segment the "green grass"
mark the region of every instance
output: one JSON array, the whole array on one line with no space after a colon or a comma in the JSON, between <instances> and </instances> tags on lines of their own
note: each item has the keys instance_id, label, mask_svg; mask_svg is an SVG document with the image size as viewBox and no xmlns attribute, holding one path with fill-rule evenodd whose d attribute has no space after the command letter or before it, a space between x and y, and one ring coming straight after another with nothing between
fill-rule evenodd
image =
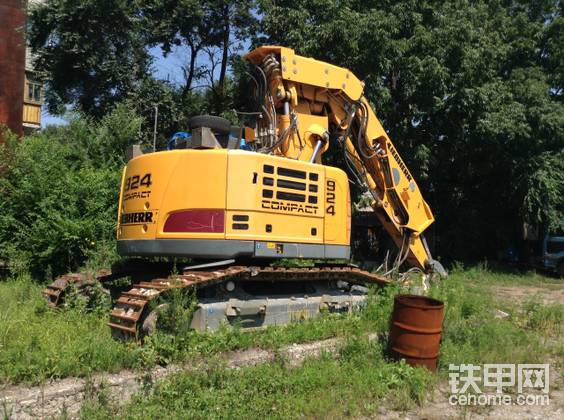
<instances>
[{"instance_id":1,"label":"green grass","mask_svg":"<svg viewBox=\"0 0 564 420\"><path fill-rule=\"evenodd\" d=\"M121 417L136 419L147 418L295 418L301 416L307 418L336 418L353 415L373 414L386 399L386 405L401 409L406 409L424 401L427 387L433 382L432 375L420 368L415 370L403 363L389 363L384 359L381 345L369 343L363 340L351 340L338 361L328 357L307 361L301 368L290 369L282 363L267 364L240 370L230 370L220 365L210 365L207 370L190 374L178 374L158 384L150 395L139 394L133 402L120 410L106 403L95 400L83 408L82 417L87 418L105 418L117 415Z\"/></svg>"},{"instance_id":2,"label":"green grass","mask_svg":"<svg viewBox=\"0 0 564 420\"><path fill-rule=\"evenodd\" d=\"M493 272L482 266L470 269L454 269L447 280L433 286L431 295L445 301L446 309L439 369L436 375L389 360L386 355L385 342L368 343L363 335L365 331L386 331L390 312L393 292L375 295L367 310L353 319L325 319L319 322L343 327L337 330L348 342L338 360L328 357L307 361L302 367L290 368L282 362L234 371L227 369L212 358L205 371L179 373L159 383L147 392L138 394L134 401L120 408L107 402L107 398L94 398L83 407L82 416L86 418L104 418L110 416L129 418L159 418L165 416L188 418L256 418L260 417L293 418L299 415L316 418L337 418L345 416L372 416L382 407L404 410L423 403L438 382L448 380L448 364L521 363L550 362L559 370L564 353L561 338L564 304L542 305L539 301L531 300L521 303L496 300L487 285L506 284L517 274ZM509 316L503 319L494 318L496 308L508 312ZM551 280L535 279L534 284L551 282ZM529 280L519 280L516 285L531 284ZM311 329L314 324L303 324Z\"/></svg>"},{"instance_id":3,"label":"green grass","mask_svg":"<svg viewBox=\"0 0 564 420\"><path fill-rule=\"evenodd\" d=\"M455 263L450 273L456 276L461 275L465 281L474 285L518 285L539 286L562 285L564 281L556 277L532 270L526 270L521 268L493 263L482 262L484 263L467 266L466 267L461 263Z\"/></svg>"},{"instance_id":4,"label":"green grass","mask_svg":"<svg viewBox=\"0 0 564 420\"><path fill-rule=\"evenodd\" d=\"M333 337L340 337L367 331L385 331L395 289L391 288L374 292L369 307L364 311L347 315L326 314L320 318L282 327L271 327L263 331L245 332L238 329L224 328L215 333L203 333L181 329L172 333L160 332L147 339L143 346L138 346L133 343L121 343L112 339L107 324L107 308L103 307L90 312L80 305L53 310L49 309L41 296L42 286L35 283L26 275L19 278L0 282L0 383L21 383L36 384L50 379L71 376L86 376L99 371L116 371L123 368L147 368L157 364L166 364L195 357L209 357L225 351L255 347L275 349L288 344L313 341Z\"/></svg>"},{"instance_id":5,"label":"green grass","mask_svg":"<svg viewBox=\"0 0 564 420\"><path fill-rule=\"evenodd\" d=\"M125 366L131 366L135 360L135 350L112 339L105 323L105 316L98 312L86 313L79 308L74 308L63 310L50 310L41 295L42 287L34 283L27 276L19 279L0 282L0 383L15 383L22 382L35 383L51 378L78 375L84 376L96 371L116 371Z\"/></svg>"},{"instance_id":6,"label":"green grass","mask_svg":"<svg viewBox=\"0 0 564 420\"><path fill-rule=\"evenodd\" d=\"M443 339L441 350L440 366L444 373L450 364L473 363L477 364L492 363L536 363L562 353L562 341L547 345L547 340L560 336L563 319L564 304L544 305L534 298L521 302L495 298L490 287L501 284L525 287L529 285L552 285L554 280L537 274L533 275L491 271L479 266L469 269L454 269L448 279L432 289L431 295L445 302L445 318L443 326ZM495 317L497 309L507 313L508 317L499 319Z\"/></svg>"},{"instance_id":7,"label":"green grass","mask_svg":"<svg viewBox=\"0 0 564 420\"><path fill-rule=\"evenodd\" d=\"M359 313L344 315L327 314L316 320L249 333L227 328L213 334L203 334L169 326L174 333L162 332L150 338L143 347L118 343L111 339L103 312L86 312L80 307L54 311L47 310L39 295L40 288L27 278L0 283L0 382L39 382L52 377L83 375L102 370L116 370L122 367L148 368L156 364L206 357L205 371L178 373L136 396L135 401L123 407L113 406L104 392L96 393L83 408L83 418L117 416L130 418L171 416L176 417L295 417L297 412L309 417L331 417L373 415L380 406L405 409L422 403L436 382L448 378L448 363L529 363L553 361L559 366L564 354L561 337L564 312L563 304L544 305L533 297L524 302L496 299L489 286L505 285L553 287L554 280L537 275L529 279L526 274L498 271L479 266L465 269L456 267L447 279L433 286L430 295L445 301L446 307L439 371L436 376L387 359L385 342L367 343L365 332L387 332L394 294L402 291L398 286L372 291L367 308ZM222 365L216 355L225 351L255 347L276 349L286 344L311 341L331 337L342 337L347 343L338 360L327 357L308 361L300 368L290 368L283 362L232 371ZM502 320L494 317L498 308L510 315ZM181 308L174 308L174 315L183 318Z\"/></svg>"}]
</instances>

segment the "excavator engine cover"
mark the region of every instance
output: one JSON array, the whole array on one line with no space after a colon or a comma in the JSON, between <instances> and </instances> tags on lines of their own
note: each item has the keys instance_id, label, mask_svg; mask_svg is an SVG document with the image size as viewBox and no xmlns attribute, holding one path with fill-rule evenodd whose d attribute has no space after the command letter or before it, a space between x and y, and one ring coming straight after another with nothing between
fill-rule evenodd
<instances>
[{"instance_id":1,"label":"excavator engine cover","mask_svg":"<svg viewBox=\"0 0 564 420\"><path fill-rule=\"evenodd\" d=\"M169 256L216 259L223 258L252 257L273 259L286 258L348 259L350 255L350 198L346 173L336 168L241 150L211 149L184 149L140 155L131 160L124 171L122 179L118 226L118 253L128 256Z\"/></svg>"}]
</instances>

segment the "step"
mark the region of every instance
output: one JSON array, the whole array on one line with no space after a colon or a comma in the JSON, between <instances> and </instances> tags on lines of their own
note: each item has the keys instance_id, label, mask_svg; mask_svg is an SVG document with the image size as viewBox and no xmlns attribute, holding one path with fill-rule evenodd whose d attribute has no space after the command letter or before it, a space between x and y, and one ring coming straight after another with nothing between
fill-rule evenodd
<instances>
[{"instance_id":1,"label":"step","mask_svg":"<svg viewBox=\"0 0 564 420\"><path fill-rule=\"evenodd\" d=\"M152 295L145 295L141 293L131 292L133 291L122 292L122 297L128 297L133 299L140 300L148 301L154 296Z\"/></svg>"},{"instance_id":2,"label":"step","mask_svg":"<svg viewBox=\"0 0 564 420\"><path fill-rule=\"evenodd\" d=\"M125 315L122 310L115 310L115 309L111 311L110 316L124 320L135 323L136 322L137 322L140 316L140 312L134 312L135 315L137 315L137 316L133 316Z\"/></svg>"},{"instance_id":3,"label":"step","mask_svg":"<svg viewBox=\"0 0 564 420\"><path fill-rule=\"evenodd\" d=\"M137 308L142 308L147 304L147 300L140 299L130 298L123 296L121 296L117 299L116 304L118 304L129 305L139 307Z\"/></svg>"},{"instance_id":4,"label":"step","mask_svg":"<svg viewBox=\"0 0 564 420\"><path fill-rule=\"evenodd\" d=\"M108 326L109 326L112 328L118 329L132 334L136 334L137 332L135 327L128 327L123 325L110 322L108 322Z\"/></svg>"},{"instance_id":5,"label":"step","mask_svg":"<svg viewBox=\"0 0 564 420\"><path fill-rule=\"evenodd\" d=\"M139 288L154 289L159 290L166 289L170 287L169 285L155 282L141 282L137 284L133 286Z\"/></svg>"}]
</instances>

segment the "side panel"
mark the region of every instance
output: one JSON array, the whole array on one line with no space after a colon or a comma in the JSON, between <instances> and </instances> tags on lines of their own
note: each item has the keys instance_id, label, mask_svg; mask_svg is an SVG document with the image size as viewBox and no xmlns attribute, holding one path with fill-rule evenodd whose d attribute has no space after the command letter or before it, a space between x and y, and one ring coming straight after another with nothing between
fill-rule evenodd
<instances>
[{"instance_id":1,"label":"side panel","mask_svg":"<svg viewBox=\"0 0 564 420\"><path fill-rule=\"evenodd\" d=\"M131 160L123 173L118 216L118 251L124 255L194 256L206 258L228 258L246 255L267 258L349 258L350 202L346 174L335 168L244 151L212 150L180 150L143 155ZM219 217L222 223L215 223Z\"/></svg>"},{"instance_id":2,"label":"side panel","mask_svg":"<svg viewBox=\"0 0 564 420\"><path fill-rule=\"evenodd\" d=\"M325 201L324 205L325 221L325 244L349 245L350 239L351 203L347 176L342 170L332 167L325 167L326 172L325 181Z\"/></svg>"},{"instance_id":3,"label":"side panel","mask_svg":"<svg viewBox=\"0 0 564 420\"><path fill-rule=\"evenodd\" d=\"M154 153L140 156L131 160L128 164L122 182L118 239L190 238L223 239L225 233L189 232L164 232L164 226L168 217L173 213L191 209L225 209L225 200L227 161L227 151L205 150L181 150Z\"/></svg>"},{"instance_id":4,"label":"side panel","mask_svg":"<svg viewBox=\"0 0 564 420\"><path fill-rule=\"evenodd\" d=\"M323 219L319 218L270 213L259 211L251 211L247 212L235 211L231 210L227 212L226 235L226 239L249 239L291 242L322 243L323 239L322 234L324 226ZM248 215L248 222L243 222L236 220L243 214ZM271 225L270 232L267 232L267 225Z\"/></svg>"},{"instance_id":5,"label":"side panel","mask_svg":"<svg viewBox=\"0 0 564 420\"><path fill-rule=\"evenodd\" d=\"M157 234L157 238L187 238L222 239L226 236L223 231L215 233L195 232L164 232L165 221L170 215L184 210L201 209L213 209L224 210L226 197L225 193L227 182L227 154L225 150L189 150L183 151L171 175L161 207Z\"/></svg>"},{"instance_id":6,"label":"side panel","mask_svg":"<svg viewBox=\"0 0 564 420\"><path fill-rule=\"evenodd\" d=\"M226 239L253 239L267 241L311 243L323 243L324 233L323 213L324 191L324 170L323 166L260 154L240 151L229 151L227 205Z\"/></svg>"}]
</instances>

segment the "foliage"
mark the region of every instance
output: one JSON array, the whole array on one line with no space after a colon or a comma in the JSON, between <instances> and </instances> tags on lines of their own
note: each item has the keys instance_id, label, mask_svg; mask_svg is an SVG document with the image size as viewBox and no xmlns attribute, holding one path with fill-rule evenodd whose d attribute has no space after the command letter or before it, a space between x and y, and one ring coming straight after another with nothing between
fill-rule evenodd
<instances>
[{"instance_id":1,"label":"foliage","mask_svg":"<svg viewBox=\"0 0 564 420\"><path fill-rule=\"evenodd\" d=\"M328 357L308 361L299 369L291 370L279 363L267 364L238 371L211 365L205 372L178 374L157 385L153 394L149 396L139 396L121 411L132 418L159 418L164 415L191 418L201 418L204 412L206 418L253 418L257 417L280 418L295 418L298 412L307 417L339 417L373 413L386 396L389 404L403 410L421 402L431 381L429 374L421 369L414 369L404 364L388 364L382 356L382 350L378 344L370 344L365 341L351 342L350 350L339 362Z\"/></svg>"},{"instance_id":2,"label":"foliage","mask_svg":"<svg viewBox=\"0 0 564 420\"><path fill-rule=\"evenodd\" d=\"M556 231L564 229L564 152L557 153L544 153L535 158L531 159L526 169L523 173L520 178L522 185L524 200L521 210L525 219L539 226L543 226L547 227L549 231Z\"/></svg>"},{"instance_id":3,"label":"foliage","mask_svg":"<svg viewBox=\"0 0 564 420\"><path fill-rule=\"evenodd\" d=\"M186 293L186 290L180 289L172 289L166 294L164 308L158 313L157 328L161 331L174 335L181 334L185 334L189 332L193 314L197 308L197 297L192 293Z\"/></svg>"},{"instance_id":4,"label":"foliage","mask_svg":"<svg viewBox=\"0 0 564 420\"><path fill-rule=\"evenodd\" d=\"M46 99L49 110L54 113L64 112L65 106L69 104L74 105L76 110L84 111L90 115L100 117L109 111L114 104L130 96L136 89L138 83L149 75L150 61L142 30L143 24L137 2L122 0L52 0L32 8L29 19L29 42L36 56L35 67L47 82Z\"/></svg>"},{"instance_id":5,"label":"foliage","mask_svg":"<svg viewBox=\"0 0 564 420\"><path fill-rule=\"evenodd\" d=\"M72 309L84 313L98 312L101 316L106 314L112 309L112 303L109 291L104 289L104 287L98 282L92 284L82 285L78 288L76 284L71 284L65 292L64 301L61 307Z\"/></svg>"},{"instance_id":6,"label":"foliage","mask_svg":"<svg viewBox=\"0 0 564 420\"><path fill-rule=\"evenodd\" d=\"M564 306L560 304L545 304L537 298L533 296L525 303L525 312L523 318L524 325L528 328L540 331L546 335L560 337L563 331L564 313Z\"/></svg>"},{"instance_id":7,"label":"foliage","mask_svg":"<svg viewBox=\"0 0 564 420\"><path fill-rule=\"evenodd\" d=\"M562 92L562 31L561 2L520 0L506 1L363 1L302 0L263 2L263 37L256 42L279 43L293 48L303 55L316 57L349 68L366 83L365 92L420 183L437 218L438 254L461 259L495 256L503 246L516 240L523 221L533 224L554 226L560 222L564 200L561 178L564 142L564 108Z\"/></svg>"},{"instance_id":8,"label":"foliage","mask_svg":"<svg viewBox=\"0 0 564 420\"><path fill-rule=\"evenodd\" d=\"M140 136L139 140L146 145L150 145L149 150L152 150L153 137L154 131L155 106L158 106L157 133L156 146L157 150L164 150L166 142L176 131L186 131L188 127L188 121L191 116L208 113L204 94L196 91L184 94L170 82L150 78L144 80L139 87L135 97L127 101L128 106L136 111L142 120L139 130Z\"/></svg>"},{"instance_id":9,"label":"foliage","mask_svg":"<svg viewBox=\"0 0 564 420\"><path fill-rule=\"evenodd\" d=\"M55 127L21 140L13 138L0 147L0 160L6 162L0 182L0 189L3 198L0 202L0 258L9 261L15 271L30 271L40 277L53 275L76 269L84 263L86 258L101 248L107 249L108 243L114 244L114 236L121 169L125 162L124 147L134 142L140 121L126 108L122 106L96 123L85 117L77 117L71 120L68 126Z\"/></svg>"},{"instance_id":10,"label":"foliage","mask_svg":"<svg viewBox=\"0 0 564 420\"><path fill-rule=\"evenodd\" d=\"M532 285L543 286L555 282L551 279L530 273L521 274L489 269L484 264L467 269L452 269L446 281L436 284L431 291L432 296L445 302L445 314L441 347L440 368L446 377L449 363L459 364L464 363L482 364L487 363L542 363L548 356L562 350L562 344L547 345L545 340L561 328L557 323L561 321L563 305L557 304L544 307L530 304L537 300L521 302L495 298L491 291L491 287L499 284L508 285ZM505 318L495 318L497 309L510 314ZM540 324L544 328L536 328Z\"/></svg>"}]
</instances>

